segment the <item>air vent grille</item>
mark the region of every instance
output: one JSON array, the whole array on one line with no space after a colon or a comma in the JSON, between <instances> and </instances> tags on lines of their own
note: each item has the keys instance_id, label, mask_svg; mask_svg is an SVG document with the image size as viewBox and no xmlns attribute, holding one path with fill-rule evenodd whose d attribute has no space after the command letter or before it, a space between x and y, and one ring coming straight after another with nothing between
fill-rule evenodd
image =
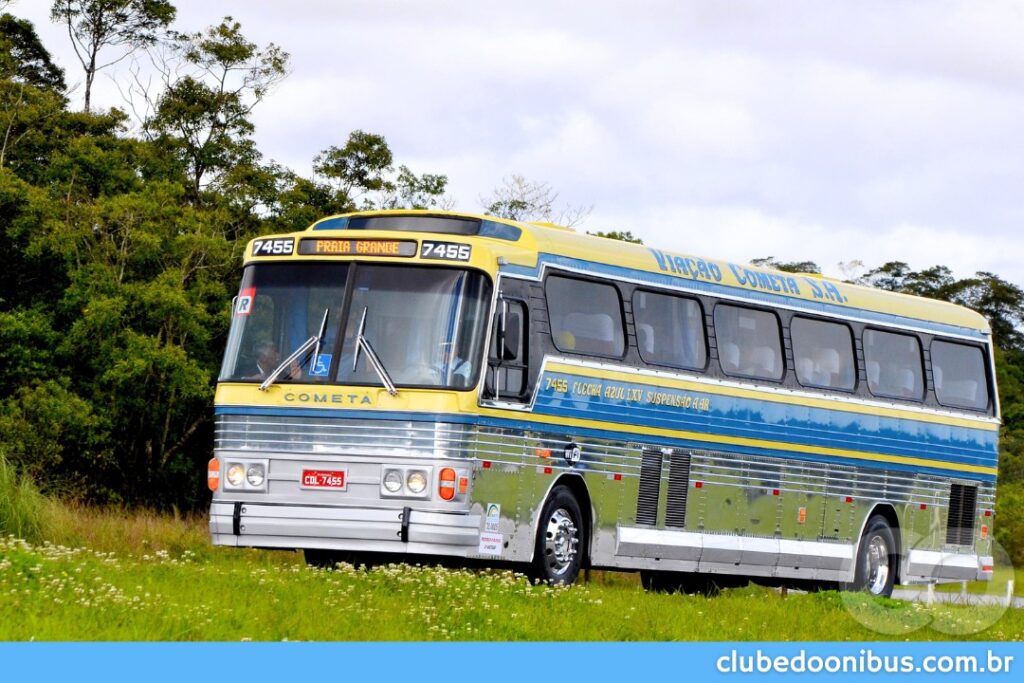
<instances>
[{"instance_id":1,"label":"air vent grille","mask_svg":"<svg viewBox=\"0 0 1024 683\"><path fill-rule=\"evenodd\" d=\"M657 512L661 481L662 455L660 449L644 448L642 455L641 468L636 518L638 524L656 525L657 521Z\"/></svg>"},{"instance_id":2,"label":"air vent grille","mask_svg":"<svg viewBox=\"0 0 1024 683\"><path fill-rule=\"evenodd\" d=\"M977 487L957 484L952 484L947 521L947 544L958 545L973 545L977 491Z\"/></svg>"},{"instance_id":3,"label":"air vent grille","mask_svg":"<svg viewBox=\"0 0 1024 683\"><path fill-rule=\"evenodd\" d=\"M685 528L687 498L689 487L689 478L691 457L689 452L673 452L670 458L668 489L665 522L667 527Z\"/></svg>"}]
</instances>

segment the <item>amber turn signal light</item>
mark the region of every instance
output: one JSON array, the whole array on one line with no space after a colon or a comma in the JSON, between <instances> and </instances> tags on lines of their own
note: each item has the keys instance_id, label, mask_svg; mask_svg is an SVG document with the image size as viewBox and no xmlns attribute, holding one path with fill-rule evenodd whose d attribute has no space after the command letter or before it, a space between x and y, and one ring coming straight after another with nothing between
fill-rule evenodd
<instances>
[{"instance_id":1,"label":"amber turn signal light","mask_svg":"<svg viewBox=\"0 0 1024 683\"><path fill-rule=\"evenodd\" d=\"M219 488L220 480L220 464L218 458L212 458L208 464L208 487L211 491L215 491Z\"/></svg>"},{"instance_id":2,"label":"amber turn signal light","mask_svg":"<svg viewBox=\"0 0 1024 683\"><path fill-rule=\"evenodd\" d=\"M447 467L441 469L438 478L438 489L439 495L443 500L450 501L455 497L456 485L456 473L454 469Z\"/></svg>"}]
</instances>

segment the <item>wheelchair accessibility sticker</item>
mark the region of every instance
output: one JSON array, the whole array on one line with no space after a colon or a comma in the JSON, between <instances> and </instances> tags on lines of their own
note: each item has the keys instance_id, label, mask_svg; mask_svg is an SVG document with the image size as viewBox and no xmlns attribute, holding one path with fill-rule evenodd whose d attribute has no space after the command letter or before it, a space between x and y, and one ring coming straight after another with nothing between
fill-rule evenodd
<instances>
[{"instance_id":1,"label":"wheelchair accessibility sticker","mask_svg":"<svg viewBox=\"0 0 1024 683\"><path fill-rule=\"evenodd\" d=\"M316 361L308 374L312 377L323 377L328 376L332 358L332 354L319 354L316 359Z\"/></svg>"}]
</instances>

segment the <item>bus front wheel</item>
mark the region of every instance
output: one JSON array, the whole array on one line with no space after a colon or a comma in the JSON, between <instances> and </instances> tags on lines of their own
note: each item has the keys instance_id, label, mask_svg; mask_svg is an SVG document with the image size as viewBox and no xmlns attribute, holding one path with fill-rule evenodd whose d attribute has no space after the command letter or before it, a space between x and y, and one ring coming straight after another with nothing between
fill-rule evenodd
<instances>
[{"instance_id":1,"label":"bus front wheel","mask_svg":"<svg viewBox=\"0 0 1024 683\"><path fill-rule=\"evenodd\" d=\"M854 582L843 587L847 590L862 591L875 596L891 597L895 582L899 553L896 543L896 536L885 517L876 514L869 520L858 548Z\"/></svg>"},{"instance_id":2,"label":"bus front wheel","mask_svg":"<svg viewBox=\"0 0 1024 683\"><path fill-rule=\"evenodd\" d=\"M542 509L539 520L533 560L530 569L529 576L533 581L554 584L572 584L578 576L583 560L583 522L579 504L570 489L564 486L557 486L552 491Z\"/></svg>"}]
</instances>

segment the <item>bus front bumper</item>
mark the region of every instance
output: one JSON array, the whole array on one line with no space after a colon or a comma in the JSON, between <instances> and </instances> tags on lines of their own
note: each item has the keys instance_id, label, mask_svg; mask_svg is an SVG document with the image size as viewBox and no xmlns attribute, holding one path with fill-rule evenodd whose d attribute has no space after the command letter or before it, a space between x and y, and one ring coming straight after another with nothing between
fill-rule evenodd
<instances>
[{"instance_id":1,"label":"bus front bumper","mask_svg":"<svg viewBox=\"0 0 1024 683\"><path fill-rule=\"evenodd\" d=\"M464 557L476 554L480 539L481 520L479 515L463 513L443 513L397 508L335 507L284 505L244 502L213 502L210 511L210 531L214 545L292 549L305 548L455 556Z\"/></svg>"}]
</instances>

